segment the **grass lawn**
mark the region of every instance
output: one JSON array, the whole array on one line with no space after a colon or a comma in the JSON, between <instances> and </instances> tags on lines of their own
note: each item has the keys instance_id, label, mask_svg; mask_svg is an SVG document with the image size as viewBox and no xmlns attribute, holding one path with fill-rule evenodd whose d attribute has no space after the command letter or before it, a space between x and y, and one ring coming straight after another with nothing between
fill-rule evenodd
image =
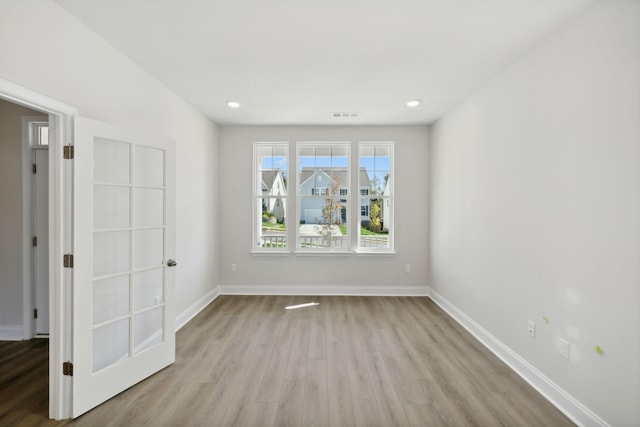
<instances>
[{"instance_id":1,"label":"grass lawn","mask_svg":"<svg viewBox=\"0 0 640 427\"><path fill-rule=\"evenodd\" d=\"M384 236L388 236L388 231L374 232L365 228L361 227L360 234L360 235L364 236L365 235Z\"/></svg>"},{"instance_id":2,"label":"grass lawn","mask_svg":"<svg viewBox=\"0 0 640 427\"><path fill-rule=\"evenodd\" d=\"M285 224L276 223L264 222L263 220L262 225L262 229L265 230L270 230L281 231L286 230L286 228Z\"/></svg>"}]
</instances>

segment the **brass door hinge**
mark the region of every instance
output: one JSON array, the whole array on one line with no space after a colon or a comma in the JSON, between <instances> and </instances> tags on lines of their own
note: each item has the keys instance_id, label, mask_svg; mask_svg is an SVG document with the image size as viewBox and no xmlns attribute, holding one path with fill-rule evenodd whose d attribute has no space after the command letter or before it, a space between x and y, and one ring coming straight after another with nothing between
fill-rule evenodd
<instances>
[{"instance_id":1,"label":"brass door hinge","mask_svg":"<svg viewBox=\"0 0 640 427\"><path fill-rule=\"evenodd\" d=\"M64 159L73 159L74 157L74 146L72 145L68 145L63 147L63 155Z\"/></svg>"},{"instance_id":2,"label":"brass door hinge","mask_svg":"<svg viewBox=\"0 0 640 427\"><path fill-rule=\"evenodd\" d=\"M65 268L73 268L74 259L72 254L65 254L63 258L63 264Z\"/></svg>"},{"instance_id":3,"label":"brass door hinge","mask_svg":"<svg viewBox=\"0 0 640 427\"><path fill-rule=\"evenodd\" d=\"M63 362L63 375L68 376L73 376L73 366L72 362L66 361L68 362Z\"/></svg>"},{"instance_id":4,"label":"brass door hinge","mask_svg":"<svg viewBox=\"0 0 640 427\"><path fill-rule=\"evenodd\" d=\"M37 236L34 236L32 240L32 246L36 247L37 245Z\"/></svg>"},{"instance_id":5,"label":"brass door hinge","mask_svg":"<svg viewBox=\"0 0 640 427\"><path fill-rule=\"evenodd\" d=\"M37 167L35 163L33 164L32 165L32 173L35 174L36 174L37 170Z\"/></svg>"}]
</instances>

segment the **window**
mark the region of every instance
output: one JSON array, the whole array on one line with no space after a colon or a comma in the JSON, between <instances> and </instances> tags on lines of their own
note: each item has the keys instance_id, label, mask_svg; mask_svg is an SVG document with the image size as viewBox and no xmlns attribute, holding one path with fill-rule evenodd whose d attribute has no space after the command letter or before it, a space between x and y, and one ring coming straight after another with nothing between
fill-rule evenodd
<instances>
[{"instance_id":1,"label":"window","mask_svg":"<svg viewBox=\"0 0 640 427\"><path fill-rule=\"evenodd\" d=\"M349 251L350 246L348 230L348 221L349 199L347 193L350 181L349 155L350 149L350 143L297 143L297 201L299 225L297 231L297 249L308 251L328 251L344 252Z\"/></svg>"},{"instance_id":2,"label":"window","mask_svg":"<svg viewBox=\"0 0 640 427\"><path fill-rule=\"evenodd\" d=\"M358 229L358 250L374 252L387 252L393 250L393 151L393 143L366 142L359 145L359 180L361 210L360 225Z\"/></svg>"},{"instance_id":3,"label":"window","mask_svg":"<svg viewBox=\"0 0 640 427\"><path fill-rule=\"evenodd\" d=\"M269 251L282 250L288 248L287 235L287 192L288 170L288 143L254 143L254 249Z\"/></svg>"},{"instance_id":4,"label":"window","mask_svg":"<svg viewBox=\"0 0 640 427\"><path fill-rule=\"evenodd\" d=\"M34 121L29 123L33 144L35 146L48 146L49 126L47 121Z\"/></svg>"},{"instance_id":5,"label":"window","mask_svg":"<svg viewBox=\"0 0 640 427\"><path fill-rule=\"evenodd\" d=\"M364 142L356 145L348 142L298 142L294 143L254 143L254 213L253 252L320 252L349 253L353 248L359 252L380 253L393 253L393 142ZM295 171L295 186L288 187L289 170ZM295 156L290 160L289 149L295 150ZM357 196L350 198L351 193Z\"/></svg>"}]
</instances>

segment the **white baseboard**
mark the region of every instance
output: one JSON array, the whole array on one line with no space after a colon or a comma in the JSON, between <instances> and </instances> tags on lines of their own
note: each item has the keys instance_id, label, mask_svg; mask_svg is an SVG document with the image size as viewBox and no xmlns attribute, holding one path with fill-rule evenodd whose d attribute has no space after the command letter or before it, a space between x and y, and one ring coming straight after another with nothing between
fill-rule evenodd
<instances>
[{"instance_id":1,"label":"white baseboard","mask_svg":"<svg viewBox=\"0 0 640 427\"><path fill-rule=\"evenodd\" d=\"M221 294L219 290L221 287L216 287L209 292L194 303L176 317L176 332L188 323L188 322L213 301Z\"/></svg>"},{"instance_id":2,"label":"white baseboard","mask_svg":"<svg viewBox=\"0 0 640 427\"><path fill-rule=\"evenodd\" d=\"M9 325L5 326L0 326L0 340L5 341L18 341L26 339L25 338L23 325Z\"/></svg>"},{"instance_id":3,"label":"white baseboard","mask_svg":"<svg viewBox=\"0 0 640 427\"><path fill-rule=\"evenodd\" d=\"M428 296L445 311L484 345L547 399L579 426L588 427L611 427L603 420L546 376L476 322L432 288L428 287Z\"/></svg>"},{"instance_id":4,"label":"white baseboard","mask_svg":"<svg viewBox=\"0 0 640 427\"><path fill-rule=\"evenodd\" d=\"M428 296L428 287L424 286L360 286L338 285L298 285L294 286L286 285L220 285L220 295L292 295L339 296Z\"/></svg>"}]
</instances>

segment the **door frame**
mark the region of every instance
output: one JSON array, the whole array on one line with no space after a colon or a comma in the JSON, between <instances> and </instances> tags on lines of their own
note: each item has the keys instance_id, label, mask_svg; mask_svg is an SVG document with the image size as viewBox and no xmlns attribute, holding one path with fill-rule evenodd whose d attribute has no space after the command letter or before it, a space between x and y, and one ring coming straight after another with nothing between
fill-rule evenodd
<instances>
[{"instance_id":1,"label":"door frame","mask_svg":"<svg viewBox=\"0 0 640 427\"><path fill-rule=\"evenodd\" d=\"M62 369L63 362L71 360L72 350L72 272L63 266L62 260L65 253L73 253L73 162L63 160L63 146L72 143L74 118L77 114L77 109L0 78L0 98L22 106L43 112L49 116L49 308L50 312L49 359L49 417L55 419L70 418L72 405L71 397L72 377L63 376ZM24 243L26 250L31 250L29 237ZM25 291L30 297L30 281ZM25 269L24 262L30 262L28 257L23 262L23 272ZM23 328L31 324L30 318ZM24 313L25 319L32 313Z\"/></svg>"}]
</instances>

